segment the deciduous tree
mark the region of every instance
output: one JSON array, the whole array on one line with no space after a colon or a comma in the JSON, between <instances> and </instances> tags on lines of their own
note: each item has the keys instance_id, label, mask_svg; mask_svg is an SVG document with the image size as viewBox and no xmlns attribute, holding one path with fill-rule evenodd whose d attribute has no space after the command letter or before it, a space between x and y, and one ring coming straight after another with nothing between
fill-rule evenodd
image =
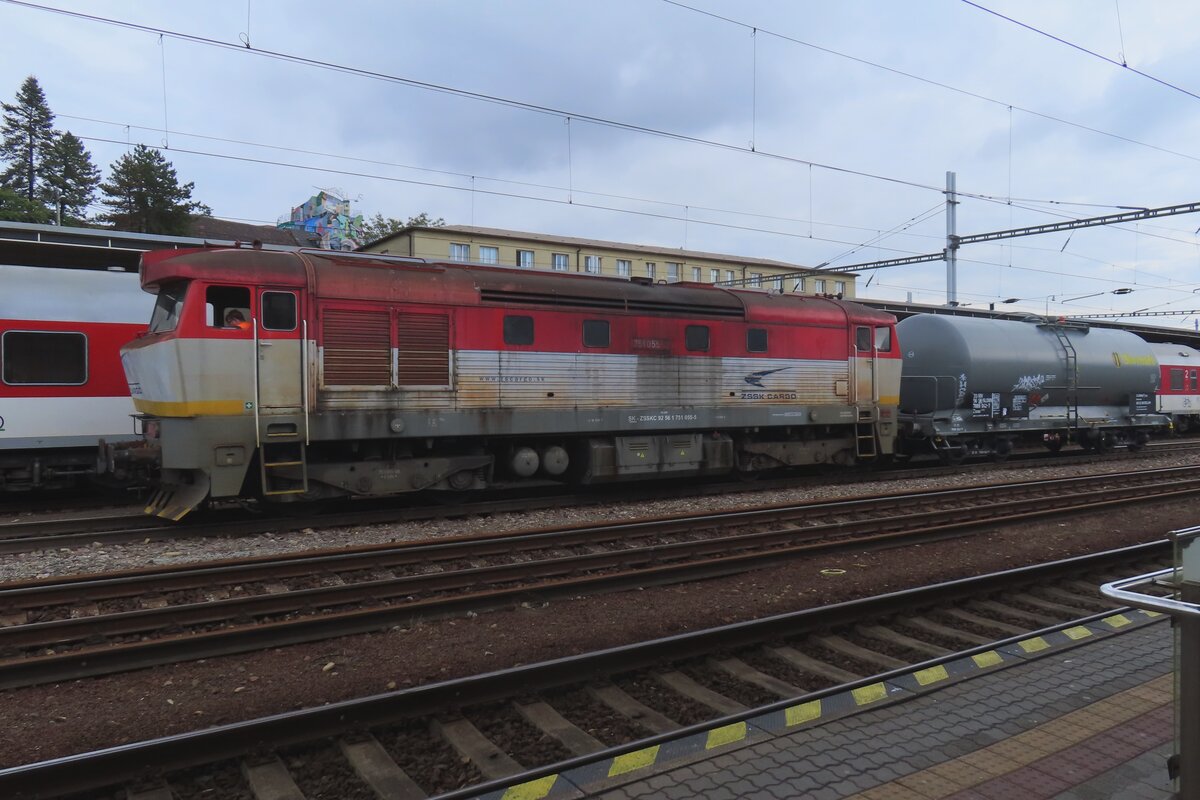
<instances>
[{"instance_id":1,"label":"deciduous tree","mask_svg":"<svg viewBox=\"0 0 1200 800\"><path fill-rule=\"evenodd\" d=\"M364 222L362 228L362 239L363 243L372 242L387 237L407 227L440 227L446 224L444 218L433 219L427 212L423 212L418 215L410 217L406 222L396 218L386 217L379 213Z\"/></svg>"}]
</instances>

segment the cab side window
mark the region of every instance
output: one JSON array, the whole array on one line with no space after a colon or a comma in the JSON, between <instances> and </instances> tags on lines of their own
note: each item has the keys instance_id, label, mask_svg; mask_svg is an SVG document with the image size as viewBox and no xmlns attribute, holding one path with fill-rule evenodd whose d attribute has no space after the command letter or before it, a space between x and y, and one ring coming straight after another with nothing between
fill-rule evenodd
<instances>
[{"instance_id":1,"label":"cab side window","mask_svg":"<svg viewBox=\"0 0 1200 800\"><path fill-rule=\"evenodd\" d=\"M296 295L291 292L264 291L261 296L262 312L261 316L262 326L265 330L282 331L290 331L296 329Z\"/></svg>"},{"instance_id":2,"label":"cab side window","mask_svg":"<svg viewBox=\"0 0 1200 800\"><path fill-rule=\"evenodd\" d=\"M861 352L870 352L872 349L872 332L870 328L861 326L856 328L856 349Z\"/></svg>"},{"instance_id":3,"label":"cab side window","mask_svg":"<svg viewBox=\"0 0 1200 800\"><path fill-rule=\"evenodd\" d=\"M230 329L249 329L252 316L250 290L244 287L222 286L209 286L206 290L206 313L207 323L210 327Z\"/></svg>"},{"instance_id":4,"label":"cab side window","mask_svg":"<svg viewBox=\"0 0 1200 800\"><path fill-rule=\"evenodd\" d=\"M891 328L882 326L875 329L875 346L877 351L882 352L891 352L892 348Z\"/></svg>"}]
</instances>

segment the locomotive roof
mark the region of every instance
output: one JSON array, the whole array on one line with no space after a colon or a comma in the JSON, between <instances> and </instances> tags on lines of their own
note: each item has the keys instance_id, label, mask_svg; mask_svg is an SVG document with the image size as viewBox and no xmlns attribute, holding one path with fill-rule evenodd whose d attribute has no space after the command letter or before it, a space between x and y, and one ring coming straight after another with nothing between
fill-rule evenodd
<instances>
[{"instance_id":1,"label":"locomotive roof","mask_svg":"<svg viewBox=\"0 0 1200 800\"><path fill-rule=\"evenodd\" d=\"M150 253L143 256L141 270L143 288L154 293L161 284L190 279L243 284L300 287L311 286L317 297L394 302L427 302L455 305L502 305L621 312L739 318L754 322L793 321L800 312L807 322L845 325L847 318L866 324L890 324L896 319L890 314L834 298L770 293L761 290L731 289L696 283L655 284L645 280L602 277L576 273L538 272L525 269L427 261L372 254L309 250L285 252L250 249L203 249Z\"/></svg>"}]
</instances>

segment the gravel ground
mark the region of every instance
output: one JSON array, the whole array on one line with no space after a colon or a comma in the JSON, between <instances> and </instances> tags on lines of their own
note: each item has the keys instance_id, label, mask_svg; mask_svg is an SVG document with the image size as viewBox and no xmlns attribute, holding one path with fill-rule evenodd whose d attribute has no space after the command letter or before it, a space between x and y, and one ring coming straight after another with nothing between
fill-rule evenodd
<instances>
[{"instance_id":1,"label":"gravel ground","mask_svg":"<svg viewBox=\"0 0 1200 800\"><path fill-rule=\"evenodd\" d=\"M682 496L669 500L497 514L483 517L352 527L293 530L282 528L276 532L236 538L205 538L91 546L9 555L0 562L0 582L6 581L220 559L262 556L308 550L438 538L594 523L615 522L645 517L752 508L792 502L821 501L884 493L909 493L952 485L956 487L1035 480L1138 469L1196 465L1198 457L1194 452L1096 464L1059 467L1049 465L1021 467L1010 465L996 471L971 473L958 479L939 477L779 490L753 490L721 496Z\"/></svg>"},{"instance_id":2,"label":"gravel ground","mask_svg":"<svg viewBox=\"0 0 1200 800\"><path fill-rule=\"evenodd\" d=\"M425 683L894 590L1161 538L1169 530L1200 524L1194 498L1029 522L952 540L879 552L854 552L790 561L769 569L714 580L543 603L531 602L512 609L391 629L383 632L1 693L0 768L138 740L394 690ZM614 508L498 516L492 519L303 534L293 537L262 536L233 541L188 542L188 556L167 556L163 551L182 550L180 542L104 548L104 558L94 549L19 557L25 575L47 571L96 570L176 559L258 554L312 547L545 525L817 498L812 490L746 494L723 498L695 498ZM946 478L819 490L822 496L845 496L946 486ZM1059 476L1044 469L1006 470L992 480L1044 479ZM1157 466L1194 463L1193 459L1163 459ZM846 571L835 576L821 573L830 567ZM1146 565L1130 565L1130 575Z\"/></svg>"}]
</instances>

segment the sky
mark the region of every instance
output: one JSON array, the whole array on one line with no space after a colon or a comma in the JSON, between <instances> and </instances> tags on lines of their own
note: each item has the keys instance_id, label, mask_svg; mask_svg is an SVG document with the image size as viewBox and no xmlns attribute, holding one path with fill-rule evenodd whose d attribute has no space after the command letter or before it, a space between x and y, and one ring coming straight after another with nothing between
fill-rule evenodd
<instances>
[{"instance_id":1,"label":"sky","mask_svg":"<svg viewBox=\"0 0 1200 800\"><path fill-rule=\"evenodd\" d=\"M352 199L355 212L404 218L424 212L447 222L782 260L804 266L842 266L942 251L946 243L945 174L956 174L959 236L1200 201L1200 4L1183 0L912 0L774 1L762 0L504 0L367 1L322 7L269 0L216 0L200 3L43 0L43 5L0 1L0 97L10 102L26 75L38 77L59 128L80 135L103 171L135 143L158 147L217 217L272 224L321 189ZM1200 310L1200 213L964 246L959 252L957 301L965 306L1065 315ZM945 264L934 262L859 272L858 296L938 305L947 301ZM1138 319L1149 324L1200 331L1200 316L1195 313ZM50 8L103 18L110 22L52 13Z\"/></svg>"}]
</instances>

